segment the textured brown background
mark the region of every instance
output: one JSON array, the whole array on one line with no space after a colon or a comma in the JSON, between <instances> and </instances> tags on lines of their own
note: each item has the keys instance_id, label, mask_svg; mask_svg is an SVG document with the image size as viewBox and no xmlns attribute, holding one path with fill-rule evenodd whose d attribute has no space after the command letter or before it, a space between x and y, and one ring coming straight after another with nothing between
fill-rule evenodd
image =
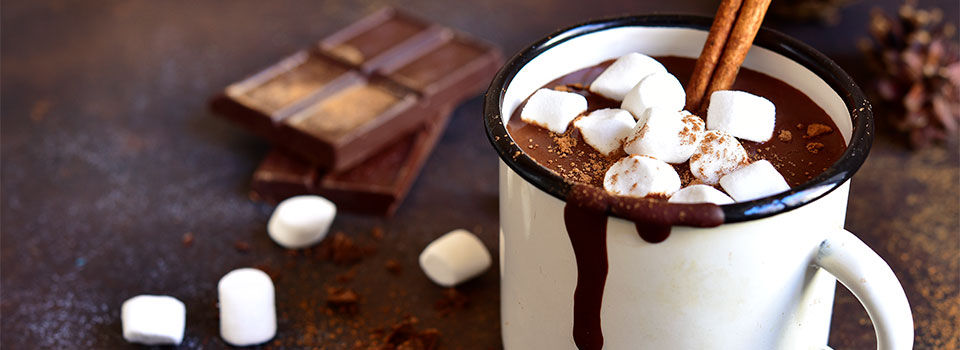
<instances>
[{"instance_id":1,"label":"textured brown background","mask_svg":"<svg viewBox=\"0 0 960 350\"><path fill-rule=\"evenodd\" d=\"M331 31L393 1L231 2L132 2L12 1L2 2L2 148L2 218L0 222L2 347L8 349L129 348L120 335L119 306L126 298L143 293L170 294L185 302L189 311L184 348L219 348L215 282L236 267L257 265L276 270L280 329L275 346L323 343L335 349L365 336L368 330L407 314L420 317L422 325L441 329L445 348L499 348L497 267L461 288L473 301L466 309L444 319L432 307L443 291L429 283L416 266L416 255L431 238L457 227L473 229L495 253L497 225L496 156L482 134L479 97L461 105L407 201L392 220L341 215L333 228L379 248L375 255L354 266L359 275L350 283L364 298L357 318L323 315L324 285L338 285L333 277L349 268L286 254L265 235L265 224L272 207L247 200L248 177L269 146L246 132L210 115L204 101L229 83L315 41ZM958 147L910 153L883 132L853 183L847 225L889 262L904 285L914 311L918 348L958 348L960 264ZM717 1L493 1L447 2L416 0L394 4L497 43L509 54L555 29L591 18L629 13L676 13L713 14ZM869 79L854 45L865 32L869 9L877 3L893 10L895 1L860 1L845 10L838 26L795 25L771 20L766 24L795 36L830 55L862 81ZM839 288L830 345L841 350L874 348L874 334L864 311L845 289ZM405 270L401 276L387 276L382 266L390 258L401 260ZM957 1L921 2L943 6L948 18L957 21ZM386 238L376 243L368 232L377 225L386 229ZM184 247L180 238L189 231L196 237L193 246ZM233 248L237 240L251 244L248 253ZM354 336L348 322L360 327Z\"/></svg>"}]
</instances>

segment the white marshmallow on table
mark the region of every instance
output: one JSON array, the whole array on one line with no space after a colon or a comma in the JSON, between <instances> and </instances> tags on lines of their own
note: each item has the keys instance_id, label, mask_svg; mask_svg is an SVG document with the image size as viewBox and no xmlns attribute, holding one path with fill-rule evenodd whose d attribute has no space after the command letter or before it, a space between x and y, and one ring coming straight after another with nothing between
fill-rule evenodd
<instances>
[{"instance_id":1,"label":"white marshmallow on table","mask_svg":"<svg viewBox=\"0 0 960 350\"><path fill-rule=\"evenodd\" d=\"M277 206L268 222L267 229L269 236L277 243L285 248L296 249L310 246L323 239L326 235L332 222L336 215L336 205L323 197L312 195L302 195L289 198L283 201Z\"/></svg>"},{"instance_id":2,"label":"white marshmallow on table","mask_svg":"<svg viewBox=\"0 0 960 350\"><path fill-rule=\"evenodd\" d=\"M685 102L685 92L683 86L672 74L665 72L657 72L649 75L644 78L631 89L625 96L621 104L621 108L629 111L642 122L641 116L647 108L658 107L677 112L683 109Z\"/></svg>"},{"instance_id":3,"label":"white marshmallow on table","mask_svg":"<svg viewBox=\"0 0 960 350\"><path fill-rule=\"evenodd\" d=\"M660 63L649 56L638 53L629 53L619 58L600 74L589 86L589 90L602 96L618 101L623 101L627 93L639 82L648 75L657 72L667 72L666 68Z\"/></svg>"},{"instance_id":4,"label":"white marshmallow on table","mask_svg":"<svg viewBox=\"0 0 960 350\"><path fill-rule=\"evenodd\" d=\"M182 342L185 326L185 305L177 299L169 296L151 295L139 295L125 301L121 308L121 319L124 339L129 342L151 345L178 345Z\"/></svg>"},{"instance_id":5,"label":"white marshmallow on table","mask_svg":"<svg viewBox=\"0 0 960 350\"><path fill-rule=\"evenodd\" d=\"M587 110L588 105L585 97L576 93L559 91L543 88L538 90L528 99L521 112L521 118L524 122L542 127L556 133L564 133L569 123L579 115Z\"/></svg>"},{"instance_id":6,"label":"white marshmallow on table","mask_svg":"<svg viewBox=\"0 0 960 350\"><path fill-rule=\"evenodd\" d=\"M420 266L428 278L435 283L444 287L451 287L477 276L489 268L492 260L489 252L482 242L473 234L466 230L459 229L449 232L433 241L424 248L419 257Z\"/></svg>"},{"instance_id":7,"label":"white marshmallow on table","mask_svg":"<svg viewBox=\"0 0 960 350\"><path fill-rule=\"evenodd\" d=\"M642 119L646 121L642 126L639 122L624 143L624 150L627 154L649 156L673 164L686 162L697 149L703 137L705 130L705 125L702 119L694 115L684 115L680 111L658 107L647 108Z\"/></svg>"},{"instance_id":8,"label":"white marshmallow on table","mask_svg":"<svg viewBox=\"0 0 960 350\"><path fill-rule=\"evenodd\" d=\"M710 96L710 100L707 112L707 129L712 130L722 130L738 138L757 142L766 142L772 137L775 125L775 105L765 98L741 91L723 90L713 92Z\"/></svg>"},{"instance_id":9,"label":"white marshmallow on table","mask_svg":"<svg viewBox=\"0 0 960 350\"><path fill-rule=\"evenodd\" d=\"M721 177L748 163L748 156L746 151L737 139L732 136L721 131L712 130L705 132L697 150L690 158L689 164L692 175L704 183L710 185L716 185Z\"/></svg>"},{"instance_id":10,"label":"white marshmallow on table","mask_svg":"<svg viewBox=\"0 0 960 350\"><path fill-rule=\"evenodd\" d=\"M252 268L241 268L232 271L223 276L218 284L218 288L220 315L220 333L225 342L235 346L247 346L265 343L275 336L276 330L275 293L273 282L267 274L260 270Z\"/></svg>"},{"instance_id":11,"label":"white marshmallow on table","mask_svg":"<svg viewBox=\"0 0 960 350\"><path fill-rule=\"evenodd\" d=\"M759 160L741 168L722 177L719 182L722 187L732 198L738 202L742 202L757 199L789 190L789 186L783 177L769 161L765 160Z\"/></svg>"},{"instance_id":12,"label":"white marshmallow on table","mask_svg":"<svg viewBox=\"0 0 960 350\"><path fill-rule=\"evenodd\" d=\"M644 197L648 195L660 195L669 196L680 189L681 181L678 174L670 164L647 156L637 155L633 155L622 158L612 165L606 172L603 183L604 189L609 192L618 195L636 197Z\"/></svg>"},{"instance_id":13,"label":"white marshmallow on table","mask_svg":"<svg viewBox=\"0 0 960 350\"><path fill-rule=\"evenodd\" d=\"M686 187L676 192L669 198L668 202L673 203L711 203L721 205L734 203L734 200L720 190L718 190L712 186L701 184L697 184Z\"/></svg>"},{"instance_id":14,"label":"white marshmallow on table","mask_svg":"<svg viewBox=\"0 0 960 350\"><path fill-rule=\"evenodd\" d=\"M621 147L624 139L631 134L632 130L636 124L634 118L628 111L620 109L600 109L592 112L585 116L574 121L574 126L578 128L586 143L604 155L609 155Z\"/></svg>"}]
</instances>

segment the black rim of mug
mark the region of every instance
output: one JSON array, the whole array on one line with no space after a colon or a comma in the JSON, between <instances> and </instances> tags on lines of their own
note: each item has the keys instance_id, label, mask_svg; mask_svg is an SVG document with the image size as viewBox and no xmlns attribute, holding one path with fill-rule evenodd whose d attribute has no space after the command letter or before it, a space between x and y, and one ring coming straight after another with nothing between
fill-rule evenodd
<instances>
[{"instance_id":1,"label":"black rim of mug","mask_svg":"<svg viewBox=\"0 0 960 350\"><path fill-rule=\"evenodd\" d=\"M719 206L724 213L725 223L743 222L767 217L786 212L817 200L836 189L853 175L865 161L872 143L874 131L872 108L863 93L850 76L831 60L811 47L782 33L762 27L753 43L792 60L808 69L825 81L843 100L852 118L853 130L846 150L839 160L815 178L786 192L754 200ZM713 18L684 15L643 15L594 20L559 30L525 48L512 57L499 71L494 78L484 97L484 122L487 135L503 162L524 179L540 189L561 200L565 199L572 185L557 174L541 166L520 149L508 133L500 112L505 89L522 67L540 54L571 39L587 34L612 28L633 26L689 28L708 31Z\"/></svg>"}]
</instances>

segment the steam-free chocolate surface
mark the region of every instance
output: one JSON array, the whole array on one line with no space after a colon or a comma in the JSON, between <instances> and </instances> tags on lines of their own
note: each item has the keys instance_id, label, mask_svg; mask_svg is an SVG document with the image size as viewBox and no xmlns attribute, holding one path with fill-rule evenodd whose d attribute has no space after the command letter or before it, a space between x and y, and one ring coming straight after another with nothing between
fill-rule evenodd
<instances>
[{"instance_id":1,"label":"steam-free chocolate surface","mask_svg":"<svg viewBox=\"0 0 960 350\"><path fill-rule=\"evenodd\" d=\"M394 323L405 313L420 318L419 328L438 328L442 349L500 349L498 266L458 289L469 298L469 305L444 317L434 307L445 291L429 282L416 265L416 254L434 238L456 227L470 228L496 256L498 228L497 156L484 136L479 98L470 99L453 111L452 120L399 211L389 220L340 212L332 229L364 243L376 243L377 252L354 265L342 266L300 255L290 256L267 237L265 227L273 206L248 199L250 175L272 146L207 111L206 99L240 77L265 67L376 10L373 1L274 2L45 2L12 0L1 3L0 30L2 69L0 148L0 349L143 349L122 340L119 309L125 299L141 293L169 294L186 302L187 326L182 349L217 349L227 347L219 338L215 282L231 268L266 265L282 272L276 280L279 332L272 349L320 346L341 350L369 336L368 330ZM956 348L960 275L959 203L960 149L956 145L913 153L902 147L878 125L879 135L867 161L852 180L846 225L888 262L906 289L916 324L916 349ZM553 30L591 18L630 13L690 13L713 15L716 1L500 1L445 2L413 0L376 2L391 4L491 41L510 54ZM793 35L830 56L865 85L874 75L866 71L855 43L867 34L867 18L873 5L894 11L899 1L858 1L843 10L837 26L788 24L769 17L766 25ZM874 349L874 331L863 308L845 288L838 287L829 345L835 349ZM326 316L326 285L353 268L357 273L349 284L361 297L357 316ZM957 1L935 0L920 4L943 6L945 18L957 23L960 5ZM399 276L384 268L391 258L401 265ZM373 241L373 227L383 227L383 240ZM337 321L364 322L355 335L351 326ZM236 241L249 243L246 253L233 248ZM194 237L189 247L182 243L187 232Z\"/></svg>"},{"instance_id":2,"label":"steam-free chocolate surface","mask_svg":"<svg viewBox=\"0 0 960 350\"><path fill-rule=\"evenodd\" d=\"M805 94L781 81L759 72L742 68L732 89L745 91L769 99L777 107L776 122L772 139L762 143L740 140L752 160L767 159L777 168L791 186L797 186L810 180L838 160L846 148L844 140L831 118ZM508 130L521 148L542 165L560 174L569 181L589 184L601 187L605 171L613 163L625 155L621 150L605 157L585 142L577 129L571 126L563 136L524 122L520 119L521 105L513 114L508 124ZM576 71L547 83L544 88L561 88L586 96L588 103L588 111L606 108L619 108L619 103L590 92L585 88L613 61L609 60L595 66ZM684 84L691 77L695 59L669 56L656 58ZM674 165L685 187L694 180L687 163ZM812 124L825 125L830 132L807 138L807 128ZM782 132L791 135L782 139L778 137ZM815 151L807 148L813 143L817 144Z\"/></svg>"}]
</instances>

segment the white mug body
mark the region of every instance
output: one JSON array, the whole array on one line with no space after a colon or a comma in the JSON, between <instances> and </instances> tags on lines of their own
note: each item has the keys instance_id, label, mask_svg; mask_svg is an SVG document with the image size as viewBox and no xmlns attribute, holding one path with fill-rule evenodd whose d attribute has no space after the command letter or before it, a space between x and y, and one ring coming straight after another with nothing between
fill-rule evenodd
<instances>
[{"instance_id":1,"label":"white mug body","mask_svg":"<svg viewBox=\"0 0 960 350\"><path fill-rule=\"evenodd\" d=\"M806 349L826 347L836 279L813 263L828 233L843 228L850 181L845 180L834 186L813 191L833 191L800 207L771 216L707 228L675 226L665 242L649 243L640 238L633 223L616 217L607 219L607 247L608 273L602 296L601 323L605 349ZM535 185L501 160L499 169L500 193L501 323L505 349L576 349L573 337L574 295L578 277L577 262L564 222L564 201ZM559 42L528 60L502 88L499 109L504 124L524 99L538 88L563 75L634 51L653 56L697 57L707 36L706 29L681 26L623 25L583 34L571 29L568 38L562 34L546 39ZM853 125L850 111L841 96L819 76L801 64L774 51L753 46L743 66L782 80L806 94L831 117L846 141L850 142Z\"/></svg>"}]
</instances>

